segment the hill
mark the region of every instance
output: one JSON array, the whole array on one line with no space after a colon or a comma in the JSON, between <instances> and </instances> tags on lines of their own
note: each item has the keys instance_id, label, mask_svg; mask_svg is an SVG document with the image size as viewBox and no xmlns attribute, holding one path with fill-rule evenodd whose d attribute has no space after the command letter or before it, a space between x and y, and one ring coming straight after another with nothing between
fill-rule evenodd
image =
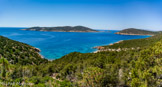
<instances>
[{"instance_id":1,"label":"hill","mask_svg":"<svg viewBox=\"0 0 162 87\"><path fill-rule=\"evenodd\" d=\"M133 48L131 47L135 48L139 47L142 48L146 48L146 47L151 45L160 40L161 38L162 40L162 34L158 34L156 35L148 38L140 39L126 40L119 42L121 43L116 43L112 45L103 46L106 48L116 48L114 49L119 48Z\"/></svg>"},{"instance_id":2,"label":"hill","mask_svg":"<svg viewBox=\"0 0 162 87\"><path fill-rule=\"evenodd\" d=\"M58 77L62 79L67 79L71 81L72 82L80 83L80 86L96 86L101 87L112 86L116 87L117 86L129 86L136 87L140 86L145 85L152 87L160 85L161 78L162 72L160 71L162 64L161 62L162 58L162 34L159 34L152 37L143 39L144 40L135 39L137 40L128 40L123 42L126 43L124 47L130 47L128 48L137 47L142 47L139 49L130 50L122 51L106 51L95 53L85 53L85 54L74 52L54 61L53 62L53 66L55 66L54 72L60 73L58 75ZM123 45L123 43L118 43L118 45L113 45L110 47L114 49L117 48ZM130 45L129 45L129 43L134 43L136 44Z\"/></svg>"},{"instance_id":3,"label":"hill","mask_svg":"<svg viewBox=\"0 0 162 87\"><path fill-rule=\"evenodd\" d=\"M53 61L48 67L46 71L51 70L50 74L52 74L52 77L57 79L58 80L67 80L71 82L71 84L81 87L88 87L93 86L102 87L106 87L110 86L115 87L119 86L124 87L130 86L133 87L145 86L143 87L153 87L160 86L162 71L160 70L162 65L161 61L162 59L162 38L162 34L158 34L160 35L156 35L153 37L147 38L143 41L140 49L136 49L132 50L132 49L124 51L122 50L118 52L119 51L106 51L95 53L79 53L77 52L71 53L59 59ZM128 40L123 43L126 43L130 42L132 43L137 40ZM131 45L125 44L125 47L129 46L127 47L133 48L130 46L135 46L136 44L132 45ZM112 48L116 48L118 47L112 45ZM119 46L124 44L120 43L118 43ZM39 66L41 69L41 67L45 67L47 65L43 66ZM148 46L142 47L143 46L144 46L144 44ZM140 46L140 44L137 44L137 46ZM51 67L55 66L55 68Z\"/></svg>"},{"instance_id":4,"label":"hill","mask_svg":"<svg viewBox=\"0 0 162 87\"><path fill-rule=\"evenodd\" d=\"M87 27L81 26L73 26L75 27L68 26L64 26L62 27L34 27L26 29L22 29L22 30L26 30L37 31L49 31L62 32L98 32L98 31L91 29Z\"/></svg>"},{"instance_id":5,"label":"hill","mask_svg":"<svg viewBox=\"0 0 162 87\"><path fill-rule=\"evenodd\" d=\"M159 33L157 32L149 31L140 29L130 28L129 29L125 29L119 32L116 32L116 34L127 35L154 35Z\"/></svg>"},{"instance_id":6,"label":"hill","mask_svg":"<svg viewBox=\"0 0 162 87\"><path fill-rule=\"evenodd\" d=\"M0 55L7 59L11 64L20 64L24 65L31 64L39 64L43 62L45 62L46 59L43 59L41 55L39 54L40 50L31 46L17 41L11 40L5 37L1 36L0 37Z\"/></svg>"},{"instance_id":7,"label":"hill","mask_svg":"<svg viewBox=\"0 0 162 87\"><path fill-rule=\"evenodd\" d=\"M162 75L162 70L161 72L162 64L162 34L157 34L155 36L143 39L129 40L123 41L123 42L112 45L111 44L111 48L115 49L119 47L128 48L136 47L140 47L140 49L135 49L116 51L103 51L96 53L84 53L74 52L67 55L59 59L54 60L50 62L49 61L45 63L36 65L22 65L12 64L11 70L8 70L8 68L1 68L1 71L7 71L7 73L3 73L3 76L0 75L0 76L4 78L0 78L0 82L17 82L21 83L16 85L17 87L21 87L23 82L24 83L30 83L30 86L41 87L49 86L50 87L130 87L161 87ZM22 46L22 42L21 44L16 42L15 44L18 44L18 46ZM7 63L3 63L0 65L6 66ZM27 51L29 51L28 55L32 54L30 53L30 49L29 49L25 51ZM13 86L9 84L8 84L7 86ZM8 53L4 52L2 53L6 54ZM0 86L4 86L1 83ZM10 43L8 43L12 45L14 44ZM21 50L25 52L22 48ZM13 56L9 57L12 58ZM131 43L131 45L128 44ZM2 42L5 43L7 42ZM34 60L29 60L32 61Z\"/></svg>"}]
</instances>

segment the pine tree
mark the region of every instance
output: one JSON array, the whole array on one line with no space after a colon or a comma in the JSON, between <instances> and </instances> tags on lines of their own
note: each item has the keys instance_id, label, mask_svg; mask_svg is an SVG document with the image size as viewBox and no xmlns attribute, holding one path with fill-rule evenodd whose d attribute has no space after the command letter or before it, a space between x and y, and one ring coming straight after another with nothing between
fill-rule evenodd
<instances>
[{"instance_id":1,"label":"pine tree","mask_svg":"<svg viewBox=\"0 0 162 87\"><path fill-rule=\"evenodd\" d=\"M0 60L0 65L1 71L0 72L0 76L2 80L6 80L7 78L8 72L10 67L8 66L10 66L8 61L3 57L1 57Z\"/></svg>"}]
</instances>

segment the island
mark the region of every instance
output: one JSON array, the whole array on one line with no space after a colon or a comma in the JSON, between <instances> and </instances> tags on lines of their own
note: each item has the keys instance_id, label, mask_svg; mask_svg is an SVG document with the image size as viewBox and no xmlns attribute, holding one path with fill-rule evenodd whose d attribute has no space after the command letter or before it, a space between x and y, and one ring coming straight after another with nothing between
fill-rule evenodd
<instances>
[{"instance_id":1,"label":"island","mask_svg":"<svg viewBox=\"0 0 162 87\"><path fill-rule=\"evenodd\" d=\"M90 28L82 26L73 26L75 27L69 26L62 26L58 27L33 27L25 29L21 29L24 30L37 31L45 31L58 32L99 32L96 30L94 30Z\"/></svg>"},{"instance_id":2,"label":"island","mask_svg":"<svg viewBox=\"0 0 162 87\"><path fill-rule=\"evenodd\" d=\"M127 29L125 29L121 31L115 33L115 34L128 35L150 35L154 36L154 35L159 33L160 32L149 31L141 29L129 28Z\"/></svg>"}]
</instances>

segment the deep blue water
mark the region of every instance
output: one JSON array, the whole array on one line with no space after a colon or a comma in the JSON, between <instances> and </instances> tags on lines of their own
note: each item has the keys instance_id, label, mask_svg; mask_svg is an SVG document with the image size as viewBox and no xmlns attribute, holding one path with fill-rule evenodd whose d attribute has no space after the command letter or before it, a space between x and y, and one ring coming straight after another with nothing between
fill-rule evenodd
<instances>
[{"instance_id":1,"label":"deep blue water","mask_svg":"<svg viewBox=\"0 0 162 87\"><path fill-rule=\"evenodd\" d=\"M146 38L150 36L141 36L125 35L121 35L113 34L118 31L116 30L111 30L111 32L96 32L86 33L68 32L50 32L32 31L24 31L19 29L24 29L22 28L0 28L0 35L7 37L13 40L19 41L31 45L40 49L41 49L41 52L40 52L45 58L50 59L56 59L61 57L67 54L72 52L76 52L87 53L95 51L96 49L91 48L95 46L106 45L116 42L120 40L137 39L142 38Z\"/></svg>"}]
</instances>

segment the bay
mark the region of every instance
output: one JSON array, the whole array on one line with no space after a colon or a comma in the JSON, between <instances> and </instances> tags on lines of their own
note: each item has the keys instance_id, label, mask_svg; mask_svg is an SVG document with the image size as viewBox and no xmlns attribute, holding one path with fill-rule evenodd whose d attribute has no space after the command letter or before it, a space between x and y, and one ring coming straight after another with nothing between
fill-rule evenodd
<instances>
[{"instance_id":1,"label":"bay","mask_svg":"<svg viewBox=\"0 0 162 87\"><path fill-rule=\"evenodd\" d=\"M96 51L96 49L93 49L93 47L98 46L107 45L111 43L118 42L116 41L124 40L137 39L150 37L151 36L133 35L121 35L115 34L113 33L120 31L118 30L112 30L106 31L100 30L101 32L62 32L51 32L33 31L24 31L20 29L25 29L23 28L8 28L4 27L6 28L0 28L0 35L3 36L10 38L10 39L25 43L40 49L41 50L40 54L44 56L46 58L50 60L61 58L63 56L72 52L75 52L88 53Z\"/></svg>"}]
</instances>

